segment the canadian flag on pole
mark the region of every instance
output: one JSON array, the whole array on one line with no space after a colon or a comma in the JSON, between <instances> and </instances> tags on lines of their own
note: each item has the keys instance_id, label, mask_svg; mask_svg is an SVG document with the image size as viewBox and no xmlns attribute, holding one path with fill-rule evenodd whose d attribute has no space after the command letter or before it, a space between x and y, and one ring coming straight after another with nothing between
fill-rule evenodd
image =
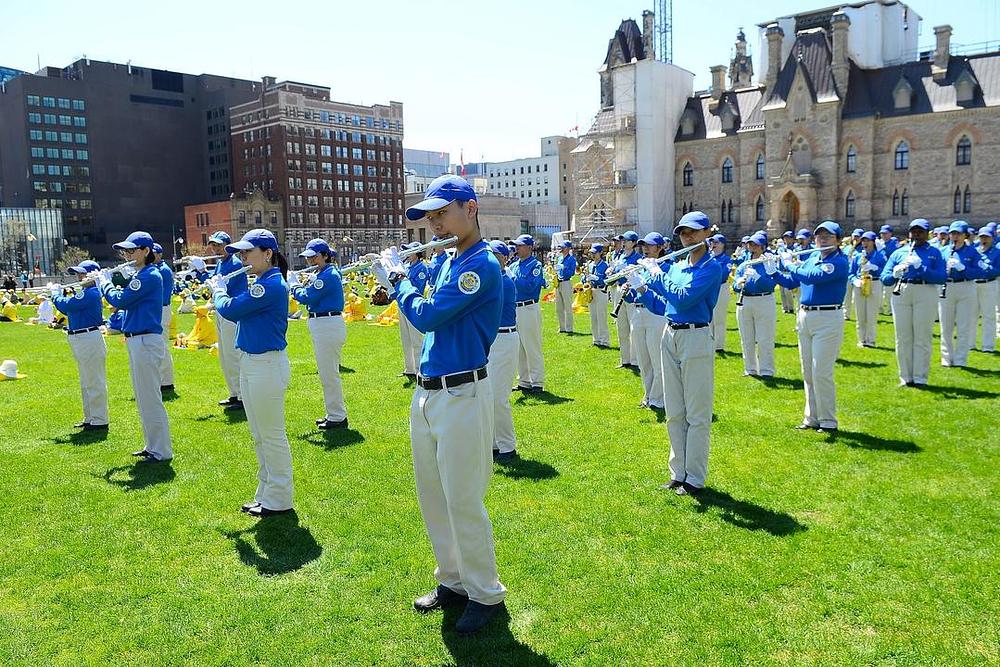
<instances>
[{"instance_id":1,"label":"canadian flag on pole","mask_svg":"<svg viewBox=\"0 0 1000 667\"><path fill-rule=\"evenodd\" d=\"M579 129L579 127L577 124L569 129L568 133L578 133Z\"/></svg>"}]
</instances>

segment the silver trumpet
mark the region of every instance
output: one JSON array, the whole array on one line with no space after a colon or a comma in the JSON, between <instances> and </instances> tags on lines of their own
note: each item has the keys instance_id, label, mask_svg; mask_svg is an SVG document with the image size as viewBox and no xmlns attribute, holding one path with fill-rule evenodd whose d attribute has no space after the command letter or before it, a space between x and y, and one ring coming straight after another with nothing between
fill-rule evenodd
<instances>
[{"instance_id":1,"label":"silver trumpet","mask_svg":"<svg viewBox=\"0 0 1000 667\"><path fill-rule=\"evenodd\" d=\"M457 243L458 237L451 237L436 241L432 241L410 249L401 251L399 255L402 259L435 249L448 247ZM344 275L369 269L379 262L380 255L372 253L364 256L362 260L346 265L341 268L341 273Z\"/></svg>"}]
</instances>

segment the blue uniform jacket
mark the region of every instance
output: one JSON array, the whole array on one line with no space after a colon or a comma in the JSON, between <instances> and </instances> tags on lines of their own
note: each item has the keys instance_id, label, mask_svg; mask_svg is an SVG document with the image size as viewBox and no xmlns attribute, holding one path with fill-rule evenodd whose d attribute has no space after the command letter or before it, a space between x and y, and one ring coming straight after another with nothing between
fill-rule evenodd
<instances>
[{"instance_id":1,"label":"blue uniform jacket","mask_svg":"<svg viewBox=\"0 0 1000 667\"><path fill-rule=\"evenodd\" d=\"M681 324L699 324L711 322L713 311L719 296L719 288L722 278L722 267L707 251L698 262L691 266L687 258L671 265L668 270L654 277L647 285L648 289L639 297L649 311L658 315L665 315L670 322Z\"/></svg>"},{"instance_id":2,"label":"blue uniform jacket","mask_svg":"<svg viewBox=\"0 0 1000 667\"><path fill-rule=\"evenodd\" d=\"M155 265L161 276L163 287L162 306L169 306L172 297L174 285L174 273L166 262L162 260Z\"/></svg>"},{"instance_id":3,"label":"blue uniform jacket","mask_svg":"<svg viewBox=\"0 0 1000 667\"><path fill-rule=\"evenodd\" d=\"M919 268L909 267L903 275L901 280L921 280L928 283L939 284L945 283L946 277L945 265L940 251L929 243L913 247L913 252L923 261ZM897 282L897 278L893 276L893 270L896 265L904 261L909 254L910 246L895 250L887 261L881 273L881 280L884 285L891 286Z\"/></svg>"},{"instance_id":4,"label":"blue uniform jacket","mask_svg":"<svg viewBox=\"0 0 1000 667\"><path fill-rule=\"evenodd\" d=\"M722 270L720 285L728 279L732 264L732 260L729 255L722 253L719 256L712 256L720 266Z\"/></svg>"},{"instance_id":5,"label":"blue uniform jacket","mask_svg":"<svg viewBox=\"0 0 1000 667\"><path fill-rule=\"evenodd\" d=\"M607 262L602 259L594 264L592 268L592 275L596 278L592 280L588 278L588 282L594 287L601 288L606 288L605 278L608 274L609 270L609 266Z\"/></svg>"},{"instance_id":6,"label":"blue uniform jacket","mask_svg":"<svg viewBox=\"0 0 1000 667\"><path fill-rule=\"evenodd\" d=\"M306 306L309 312L319 312L344 311L344 294L341 275L337 267L332 264L327 264L317 275L310 285L291 288L291 295L299 303Z\"/></svg>"},{"instance_id":7,"label":"blue uniform jacket","mask_svg":"<svg viewBox=\"0 0 1000 667\"><path fill-rule=\"evenodd\" d=\"M513 280L505 273L501 271L501 278L503 294L503 301L499 327L504 328L512 327L516 326L516 291Z\"/></svg>"},{"instance_id":8,"label":"blue uniform jacket","mask_svg":"<svg viewBox=\"0 0 1000 667\"><path fill-rule=\"evenodd\" d=\"M881 250L875 249L868 257L864 251L857 251L850 257L849 275L849 279L853 280L861 277L862 273L861 268L865 263L870 263L878 267L874 270L867 271L873 280L879 280L883 268L886 262L886 257Z\"/></svg>"},{"instance_id":9,"label":"blue uniform jacket","mask_svg":"<svg viewBox=\"0 0 1000 667\"><path fill-rule=\"evenodd\" d=\"M981 264L980 267L984 275L979 279L984 280L990 280L1000 276L1000 247L994 244L988 250L984 250L982 245L977 246L977 250L981 258L980 262L985 262L985 266Z\"/></svg>"},{"instance_id":10,"label":"blue uniform jacket","mask_svg":"<svg viewBox=\"0 0 1000 667\"><path fill-rule=\"evenodd\" d=\"M423 294L429 278L429 273L427 268L422 260L418 260L408 267L407 273L407 277L412 286L421 294Z\"/></svg>"},{"instance_id":11,"label":"blue uniform jacket","mask_svg":"<svg viewBox=\"0 0 1000 667\"><path fill-rule=\"evenodd\" d=\"M623 270L627 265L636 265L642 256L637 251L633 250L631 253L625 256L621 256L612 266L609 271L609 273L614 274ZM614 282L620 285L625 283L626 278L621 278Z\"/></svg>"},{"instance_id":12,"label":"blue uniform jacket","mask_svg":"<svg viewBox=\"0 0 1000 667\"><path fill-rule=\"evenodd\" d=\"M479 241L461 254L447 260L441 268L432 296L425 298L407 278L400 281L396 288L395 296L400 310L414 327L425 334L420 363L420 374L425 377L435 377L477 369L486 365L489 349L496 337L500 322L503 297L499 263L485 242Z\"/></svg>"},{"instance_id":13,"label":"blue uniform jacket","mask_svg":"<svg viewBox=\"0 0 1000 667\"><path fill-rule=\"evenodd\" d=\"M893 252L898 249L899 245L899 241L895 237L891 237L889 240L884 242L884 246L881 250L887 259Z\"/></svg>"},{"instance_id":14,"label":"blue uniform jacket","mask_svg":"<svg viewBox=\"0 0 1000 667\"><path fill-rule=\"evenodd\" d=\"M843 303L847 290L849 266L848 259L844 253L838 249L829 253L824 257L822 252L817 251L807 256L806 260L797 266L787 267L787 273L779 272L772 276L776 283L789 289L801 287L800 304L806 306L839 305Z\"/></svg>"},{"instance_id":15,"label":"blue uniform jacket","mask_svg":"<svg viewBox=\"0 0 1000 667\"><path fill-rule=\"evenodd\" d=\"M262 274L248 290L234 297L222 294L220 289L213 298L218 313L227 319L237 323L236 347L246 353L255 354L286 349L287 318L289 305L288 298L288 287L278 268L274 267Z\"/></svg>"},{"instance_id":16,"label":"blue uniform jacket","mask_svg":"<svg viewBox=\"0 0 1000 667\"><path fill-rule=\"evenodd\" d=\"M446 252L442 252L432 256L428 264L428 281L432 288L435 283L441 268L448 256Z\"/></svg>"},{"instance_id":17,"label":"blue uniform jacket","mask_svg":"<svg viewBox=\"0 0 1000 667\"><path fill-rule=\"evenodd\" d=\"M533 255L525 259L516 261L510 266L515 287L517 301L538 300L542 287L546 284L541 264Z\"/></svg>"},{"instance_id":18,"label":"blue uniform jacket","mask_svg":"<svg viewBox=\"0 0 1000 667\"><path fill-rule=\"evenodd\" d=\"M772 294L777 284L772 277L767 275L760 264L750 265L744 262L738 266L735 274L733 286L734 291L741 292L746 295ZM746 275L746 271L751 268L757 273L757 277L752 277L748 278L742 287L738 287L737 279Z\"/></svg>"},{"instance_id":19,"label":"blue uniform jacket","mask_svg":"<svg viewBox=\"0 0 1000 667\"><path fill-rule=\"evenodd\" d=\"M219 262L216 266L212 275L226 275L242 268L243 264L237 255L227 253L226 258ZM246 274L241 274L228 281L226 287L226 292L229 297L234 297L248 290L248 278ZM204 280L199 273L199 281Z\"/></svg>"},{"instance_id":20,"label":"blue uniform jacket","mask_svg":"<svg viewBox=\"0 0 1000 667\"><path fill-rule=\"evenodd\" d=\"M109 305L124 311L121 332L130 334L147 333L162 334L163 284L161 274L154 265L147 265L135 274L124 288L118 288L109 283L99 289Z\"/></svg>"},{"instance_id":21,"label":"blue uniform jacket","mask_svg":"<svg viewBox=\"0 0 1000 667\"><path fill-rule=\"evenodd\" d=\"M88 287L71 297L59 296L52 298L53 305L68 318L67 329L71 331L99 326L104 323L102 308L102 297L99 289L95 287Z\"/></svg>"},{"instance_id":22,"label":"blue uniform jacket","mask_svg":"<svg viewBox=\"0 0 1000 667\"><path fill-rule=\"evenodd\" d=\"M571 254L564 257L561 257L556 265L556 271L557 277L560 282L564 281L568 281L572 279L576 271L577 265L577 259Z\"/></svg>"},{"instance_id":23,"label":"blue uniform jacket","mask_svg":"<svg viewBox=\"0 0 1000 667\"><path fill-rule=\"evenodd\" d=\"M956 250L953 244L944 249L942 253L942 257L945 263L948 281L960 281L980 279L984 277L984 271L978 266L981 259L980 254L970 244L966 243L960 248ZM958 258L965 266L965 270L947 269L947 260L953 256Z\"/></svg>"}]
</instances>

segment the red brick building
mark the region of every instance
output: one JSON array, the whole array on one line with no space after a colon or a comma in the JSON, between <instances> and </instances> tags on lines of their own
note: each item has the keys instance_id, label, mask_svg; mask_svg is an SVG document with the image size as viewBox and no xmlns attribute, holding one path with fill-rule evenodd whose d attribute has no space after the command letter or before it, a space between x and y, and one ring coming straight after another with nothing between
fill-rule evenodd
<instances>
[{"instance_id":1,"label":"red brick building","mask_svg":"<svg viewBox=\"0 0 1000 667\"><path fill-rule=\"evenodd\" d=\"M311 239L318 236L338 245L344 259L399 243L405 238L403 198L404 188L402 148L403 130L402 104L363 106L330 101L330 88L291 82L278 83L266 76L260 99L232 107L230 119L235 192L261 190L268 196L280 198L284 204L285 252L292 257Z\"/></svg>"},{"instance_id":2,"label":"red brick building","mask_svg":"<svg viewBox=\"0 0 1000 667\"><path fill-rule=\"evenodd\" d=\"M235 241L250 229L265 228L273 232L283 246L286 240L283 227L284 223L284 202L276 195L267 196L258 188L251 192L232 195L229 201L215 202L186 206L184 210L185 218L185 227L186 255L192 249L205 246L209 237L216 231L226 231Z\"/></svg>"}]
</instances>

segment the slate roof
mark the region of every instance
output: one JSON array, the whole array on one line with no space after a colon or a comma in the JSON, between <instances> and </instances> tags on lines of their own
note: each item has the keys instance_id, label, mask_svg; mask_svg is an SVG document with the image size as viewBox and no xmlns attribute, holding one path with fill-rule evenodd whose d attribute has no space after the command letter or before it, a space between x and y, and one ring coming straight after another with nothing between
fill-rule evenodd
<instances>
[{"instance_id":1,"label":"slate roof","mask_svg":"<svg viewBox=\"0 0 1000 667\"><path fill-rule=\"evenodd\" d=\"M714 113L710 110L713 100L710 93L689 98L685 112L693 113L696 118L694 134L682 135L679 128L675 141L683 141L727 136L723 130L721 112L728 105L736 114L734 131L743 131L764 128L764 119L761 110L764 89L763 85L723 92Z\"/></svg>"},{"instance_id":2,"label":"slate roof","mask_svg":"<svg viewBox=\"0 0 1000 667\"><path fill-rule=\"evenodd\" d=\"M615 44L620 46L623 56L623 63L629 63L634 58L638 60L646 59L641 30L634 19L625 19L621 24L610 41L604 63L609 68L617 63L611 63L612 55Z\"/></svg>"},{"instance_id":3,"label":"slate roof","mask_svg":"<svg viewBox=\"0 0 1000 667\"><path fill-rule=\"evenodd\" d=\"M830 65L832 58L831 49L825 32L820 27L798 33L788 58L779 74L776 84L768 96L766 104L780 103L787 100L797 73L800 68L815 99L819 102L839 99L840 93L836 88Z\"/></svg>"}]
</instances>

